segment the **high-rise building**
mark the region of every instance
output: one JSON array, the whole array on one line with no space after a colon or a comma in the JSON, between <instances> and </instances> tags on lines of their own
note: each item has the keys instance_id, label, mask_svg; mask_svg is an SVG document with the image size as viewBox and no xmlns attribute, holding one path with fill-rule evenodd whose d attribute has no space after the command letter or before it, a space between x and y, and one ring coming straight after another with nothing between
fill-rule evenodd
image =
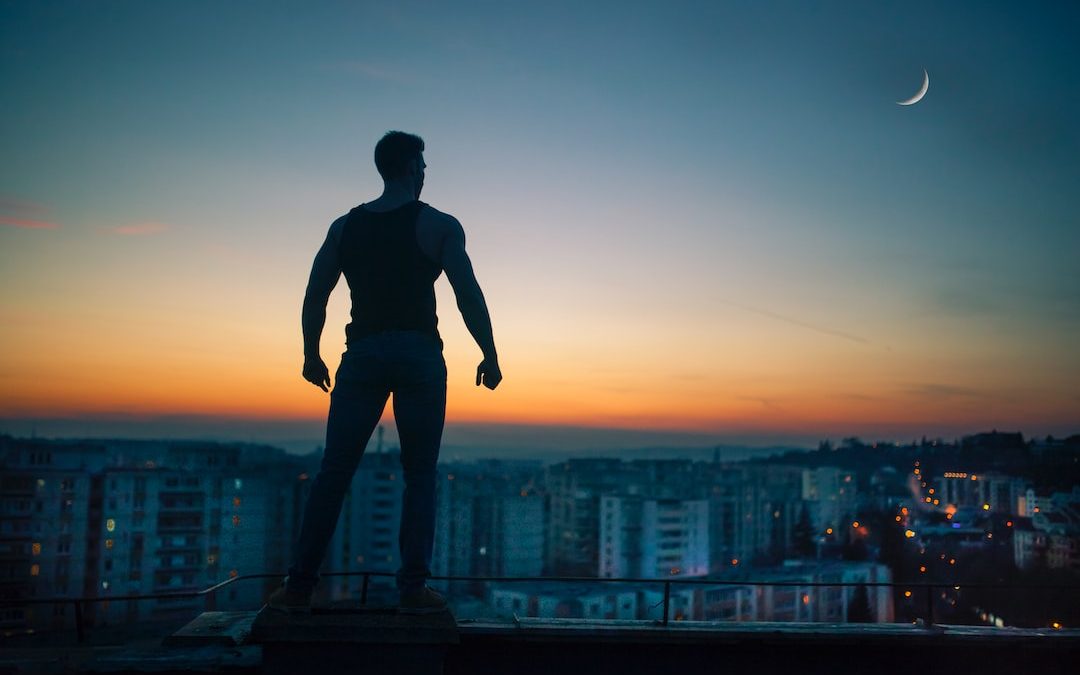
<instances>
[{"instance_id":1,"label":"high-rise building","mask_svg":"<svg viewBox=\"0 0 1080 675\"><path fill-rule=\"evenodd\" d=\"M681 576L702 576L709 573L709 503L705 500L651 499L638 495L606 495L601 497L600 518L600 549L597 576L612 578L657 578Z\"/></svg>"}]
</instances>

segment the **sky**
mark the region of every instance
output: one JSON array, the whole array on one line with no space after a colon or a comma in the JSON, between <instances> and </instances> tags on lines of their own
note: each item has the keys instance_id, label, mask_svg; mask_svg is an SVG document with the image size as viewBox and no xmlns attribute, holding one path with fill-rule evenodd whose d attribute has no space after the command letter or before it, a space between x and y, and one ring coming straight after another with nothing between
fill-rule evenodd
<instances>
[{"instance_id":1,"label":"sky","mask_svg":"<svg viewBox=\"0 0 1080 675\"><path fill-rule=\"evenodd\" d=\"M302 380L301 303L310 265L331 221L382 190L371 156L375 141L390 128L417 133L426 140L424 201L459 218L492 315L504 381L495 392L473 386L480 352L467 333L445 278L436 284L449 377L449 424L648 430L743 441L962 434L994 428L1058 435L1080 432L1080 196L1080 42L1074 38L1080 11L1069 3L534 2L530 3L4 2L0 6L0 375L0 430L61 420L215 419L237 421L255 435L262 421L314 423L325 417L328 395ZM333 372L343 349L350 300L343 280L330 300L321 352ZM915 106L896 105L919 90L926 70L930 90Z\"/></svg>"}]
</instances>

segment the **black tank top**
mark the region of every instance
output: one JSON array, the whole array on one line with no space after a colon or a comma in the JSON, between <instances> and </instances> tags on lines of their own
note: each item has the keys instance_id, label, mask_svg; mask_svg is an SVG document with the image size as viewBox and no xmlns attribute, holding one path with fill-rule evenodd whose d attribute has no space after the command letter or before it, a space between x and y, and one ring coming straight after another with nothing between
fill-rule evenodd
<instances>
[{"instance_id":1,"label":"black tank top","mask_svg":"<svg viewBox=\"0 0 1080 675\"><path fill-rule=\"evenodd\" d=\"M346 328L346 342L368 335L389 330L412 330L425 332L438 337L434 283L441 273L441 268L424 255L417 241L416 230L417 217L426 204L417 200L385 212L373 212L359 206L350 211L345 222L339 249L340 264L351 292L351 322Z\"/></svg>"}]
</instances>

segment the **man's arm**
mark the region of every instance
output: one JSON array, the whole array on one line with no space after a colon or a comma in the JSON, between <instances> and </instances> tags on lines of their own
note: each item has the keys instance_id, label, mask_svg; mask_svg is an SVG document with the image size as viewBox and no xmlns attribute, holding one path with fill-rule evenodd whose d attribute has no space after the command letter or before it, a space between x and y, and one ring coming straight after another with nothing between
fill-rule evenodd
<instances>
[{"instance_id":1,"label":"man's arm","mask_svg":"<svg viewBox=\"0 0 1080 675\"><path fill-rule=\"evenodd\" d=\"M346 217L342 216L332 223L325 241L315 257L305 295L302 312L302 326L304 346L303 378L327 392L331 383L328 370L320 355L320 340L325 323L327 302L341 275L341 269L339 261L339 247L342 231Z\"/></svg>"},{"instance_id":2,"label":"man's arm","mask_svg":"<svg viewBox=\"0 0 1080 675\"><path fill-rule=\"evenodd\" d=\"M455 293L457 304L467 328L483 352L483 360L477 368L476 385L482 384L494 390L502 378L492 332L490 317L484 296L476 279L471 262L465 250L465 238L463 228L456 219L448 216L445 235L442 243L441 264Z\"/></svg>"}]
</instances>

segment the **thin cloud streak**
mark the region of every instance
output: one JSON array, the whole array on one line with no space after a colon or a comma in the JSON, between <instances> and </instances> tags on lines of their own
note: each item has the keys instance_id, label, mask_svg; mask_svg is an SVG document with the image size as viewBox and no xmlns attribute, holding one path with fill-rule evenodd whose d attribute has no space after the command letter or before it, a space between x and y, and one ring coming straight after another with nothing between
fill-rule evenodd
<instances>
[{"instance_id":1,"label":"thin cloud streak","mask_svg":"<svg viewBox=\"0 0 1080 675\"><path fill-rule=\"evenodd\" d=\"M17 198L0 196L0 211L9 214L19 217L23 217L38 218L43 216L49 211L49 207L42 204Z\"/></svg>"},{"instance_id":2,"label":"thin cloud streak","mask_svg":"<svg viewBox=\"0 0 1080 675\"><path fill-rule=\"evenodd\" d=\"M23 229L55 229L60 228L58 224L46 221L22 218L16 218L4 216L0 216L0 224Z\"/></svg>"},{"instance_id":3,"label":"thin cloud streak","mask_svg":"<svg viewBox=\"0 0 1080 675\"><path fill-rule=\"evenodd\" d=\"M753 306L744 305L733 301L725 300L720 300L720 302L736 307L745 311L781 321L822 334L840 338L860 344L869 345L870 341L859 336L811 324L806 322Z\"/></svg>"}]
</instances>

